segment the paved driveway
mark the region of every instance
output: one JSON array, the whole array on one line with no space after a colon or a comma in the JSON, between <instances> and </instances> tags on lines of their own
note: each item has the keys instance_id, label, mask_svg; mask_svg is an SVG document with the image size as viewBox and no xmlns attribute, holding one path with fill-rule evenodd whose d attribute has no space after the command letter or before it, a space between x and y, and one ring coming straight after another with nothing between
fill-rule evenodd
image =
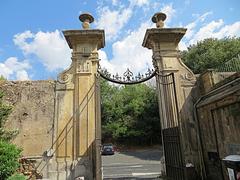
<instances>
[{"instance_id":1,"label":"paved driveway","mask_svg":"<svg viewBox=\"0 0 240 180\"><path fill-rule=\"evenodd\" d=\"M158 179L160 178L156 178L160 175L160 171L161 167L160 164L160 160L162 156L162 151L160 150L152 149L148 149L146 150L142 150L123 152L118 152L111 156L102 156L103 174L105 180L121 180L128 179L126 180L145 179Z\"/></svg>"}]
</instances>

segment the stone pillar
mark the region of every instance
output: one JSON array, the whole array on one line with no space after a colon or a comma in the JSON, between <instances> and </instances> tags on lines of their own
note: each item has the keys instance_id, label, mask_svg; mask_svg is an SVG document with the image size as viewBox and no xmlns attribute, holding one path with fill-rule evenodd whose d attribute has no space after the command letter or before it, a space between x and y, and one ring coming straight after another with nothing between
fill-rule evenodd
<instances>
[{"instance_id":1,"label":"stone pillar","mask_svg":"<svg viewBox=\"0 0 240 180\"><path fill-rule=\"evenodd\" d=\"M66 176L69 178L74 179L78 177L83 177L89 180L96 179L100 179L101 159L99 161L100 149L100 137L96 137L100 135L100 128L98 124L100 124L100 120L97 116L97 109L99 105L98 100L98 89L96 89L96 76L99 63L98 53L97 50L104 47L105 43L103 30L96 30L89 29L89 23L93 22L93 17L88 14L83 14L79 17L83 24L83 30L69 30L63 31L63 33L69 46L72 50L72 63L69 69L61 73L58 78L56 93L56 106L55 118L56 138L55 136L56 144L55 148L56 150L56 159L58 163L58 171L65 168L69 169ZM64 164L65 166L61 165L59 164Z\"/></svg>"},{"instance_id":2,"label":"stone pillar","mask_svg":"<svg viewBox=\"0 0 240 180\"><path fill-rule=\"evenodd\" d=\"M169 93L172 89L167 88L159 82L158 75L157 78L157 83L159 95L159 99L160 113L161 124L163 129L177 126L180 127L181 137L181 143L183 154L184 161L184 165L189 162L195 165L197 165L199 161L198 157L197 140L196 130L194 126L194 112L193 108L194 100L192 94L192 90L195 85L196 80L195 76L191 70L181 61L180 57L180 53L178 47L180 41L184 35L187 29L183 28L164 28L164 20L166 19L166 15L162 13L157 13L152 17L152 21L157 24L157 28L147 29L142 46L152 50L153 54L153 64L159 75L166 75L170 73L174 73L175 85L175 89L176 93L179 117L175 116L174 117L176 109L170 107L172 106L173 95ZM172 123L168 122L172 119ZM168 118L174 116L170 119Z\"/></svg>"}]
</instances>

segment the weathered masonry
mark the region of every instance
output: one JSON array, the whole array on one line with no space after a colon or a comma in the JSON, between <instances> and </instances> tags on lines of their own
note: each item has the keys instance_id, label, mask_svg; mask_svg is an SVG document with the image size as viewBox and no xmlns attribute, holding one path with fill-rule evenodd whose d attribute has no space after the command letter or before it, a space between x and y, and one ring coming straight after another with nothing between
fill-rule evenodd
<instances>
[{"instance_id":1,"label":"weathered masonry","mask_svg":"<svg viewBox=\"0 0 240 180\"><path fill-rule=\"evenodd\" d=\"M210 179L218 179L225 180L229 179L228 177L228 173L226 168L221 160L225 157L229 155L239 155L240 153L240 84L240 76L239 72L232 75L232 73L221 72L221 73L210 70L202 74L199 78L199 85L203 96L199 99L195 106L196 106L196 118L198 123L199 133L201 140L201 147L202 147L204 163L207 176Z\"/></svg>"},{"instance_id":2,"label":"weathered masonry","mask_svg":"<svg viewBox=\"0 0 240 180\"><path fill-rule=\"evenodd\" d=\"M9 117L7 128L15 129L19 130L19 133L14 140L16 144L23 148L23 155L29 157L38 159L42 159L43 152L49 149L51 145L53 140L54 124L54 115L55 93L55 87L56 85L54 81L4 81L0 82L1 90L3 90L5 95L5 102L13 106L13 110Z\"/></svg>"}]
</instances>

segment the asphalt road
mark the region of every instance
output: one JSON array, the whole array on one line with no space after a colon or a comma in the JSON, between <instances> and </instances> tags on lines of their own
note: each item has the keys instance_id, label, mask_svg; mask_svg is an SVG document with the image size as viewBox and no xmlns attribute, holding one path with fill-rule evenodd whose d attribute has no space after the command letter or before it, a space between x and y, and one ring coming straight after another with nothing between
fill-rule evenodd
<instances>
[{"instance_id":1,"label":"asphalt road","mask_svg":"<svg viewBox=\"0 0 240 180\"><path fill-rule=\"evenodd\" d=\"M103 174L104 180L131 180L140 179L145 180L143 179L150 180L158 179L160 178L156 178L160 175L161 164L160 166L160 160L162 155L162 151L160 150L153 149L149 149L147 150L142 150L123 152L116 152L115 155L109 156L102 156Z\"/></svg>"}]
</instances>

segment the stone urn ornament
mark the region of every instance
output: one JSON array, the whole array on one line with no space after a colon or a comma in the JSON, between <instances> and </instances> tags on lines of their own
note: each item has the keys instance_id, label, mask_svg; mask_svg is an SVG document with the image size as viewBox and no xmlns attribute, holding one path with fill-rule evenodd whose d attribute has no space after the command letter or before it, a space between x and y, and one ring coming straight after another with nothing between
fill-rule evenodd
<instances>
[{"instance_id":1,"label":"stone urn ornament","mask_svg":"<svg viewBox=\"0 0 240 180\"><path fill-rule=\"evenodd\" d=\"M84 13L80 15L79 18L79 19L82 23L83 30L84 29L89 29L90 27L90 22L91 24L94 20L93 16L89 13Z\"/></svg>"},{"instance_id":2,"label":"stone urn ornament","mask_svg":"<svg viewBox=\"0 0 240 180\"><path fill-rule=\"evenodd\" d=\"M157 13L155 13L152 18L152 22L156 23L156 27L159 28L163 28L164 26L164 21L165 21L167 16L166 15L165 13L159 12Z\"/></svg>"}]
</instances>

